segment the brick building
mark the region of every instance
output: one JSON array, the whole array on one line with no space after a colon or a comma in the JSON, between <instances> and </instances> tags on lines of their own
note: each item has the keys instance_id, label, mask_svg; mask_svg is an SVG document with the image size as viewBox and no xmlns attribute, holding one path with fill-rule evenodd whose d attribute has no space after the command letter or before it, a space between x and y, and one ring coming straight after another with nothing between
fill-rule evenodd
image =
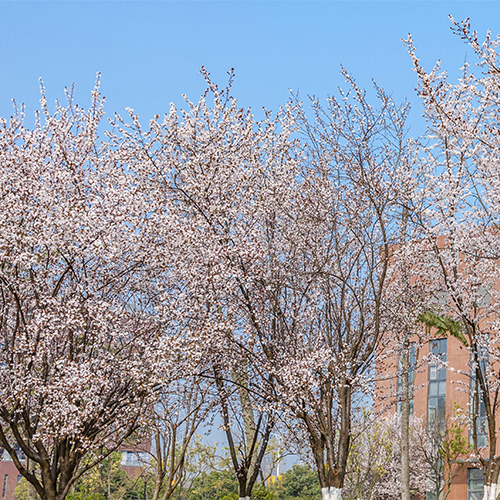
<instances>
[{"instance_id":1,"label":"brick building","mask_svg":"<svg viewBox=\"0 0 500 500\"><path fill-rule=\"evenodd\" d=\"M129 447L123 447L119 450L122 456L121 461L121 467L130 477L138 476L142 473L144 466L149 460L149 456L150 442L143 443L140 449ZM0 459L0 478L2 490L1 491L2 495L0 500L15 500L15 489L22 477L7 452L3 450Z\"/></svg>"},{"instance_id":2,"label":"brick building","mask_svg":"<svg viewBox=\"0 0 500 500\"><path fill-rule=\"evenodd\" d=\"M17 469L12 461L5 451L2 454L0 462L0 475L2 500L14 500L15 497L14 494L15 489L21 477Z\"/></svg>"},{"instance_id":3,"label":"brick building","mask_svg":"<svg viewBox=\"0 0 500 500\"><path fill-rule=\"evenodd\" d=\"M409 373L414 385L414 393L410 405L410 412L417 417L422 417L427 423L434 422L444 423L456 415L457 407L466 413L475 394L471 389L471 378L466 375L470 371L469 360L470 353L456 337L449 336L445 338L433 338L423 345L417 354L414 347L410 353L410 364L413 368ZM377 370L382 376L376 387L378 411L389 413L401 411L401 403L398 403L398 397L401 393L401 382L397 375L399 361L396 355L377 362ZM447 500L483 500L483 475L480 464L471 459L466 458L458 461L462 464L457 475L453 480L451 490ZM487 445L488 438L484 428L484 412L480 406L478 422L478 442ZM449 369L438 363L422 363L418 362L431 354L449 364ZM470 440L471 436L469 427L464 427L463 436ZM425 494L427 500L434 500L435 496L432 491Z\"/></svg>"}]
</instances>

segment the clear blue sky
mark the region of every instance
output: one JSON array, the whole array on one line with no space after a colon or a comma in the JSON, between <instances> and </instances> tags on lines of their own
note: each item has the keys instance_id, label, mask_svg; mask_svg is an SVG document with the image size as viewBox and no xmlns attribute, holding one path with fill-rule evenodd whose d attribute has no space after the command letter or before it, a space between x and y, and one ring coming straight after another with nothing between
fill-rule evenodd
<instances>
[{"instance_id":1,"label":"clear blue sky","mask_svg":"<svg viewBox=\"0 0 500 500\"><path fill-rule=\"evenodd\" d=\"M469 50L450 30L449 13L457 19L471 18L473 26L483 35L488 27L495 34L500 32L500 1L431 2L389 1L314 2L256 1L218 2L214 1L120 2L116 1L60 2L28 2L0 0L0 117L12 115L12 99L27 105L28 117L37 108L39 96L38 78L43 79L50 100L64 97L64 87L76 83L76 102L87 106L97 71L102 73L102 92L106 96L108 117L114 112L124 113L125 106L134 107L145 124L154 114L167 112L170 101L182 105L182 92L195 101L206 87L198 69L204 65L221 86L227 82L226 72L234 66L236 75L233 93L244 107L276 109L288 99L288 88L324 98L343 84L339 71L341 63L354 75L360 85L369 87L372 77L398 100L409 98L414 104L413 123L418 124L419 107L414 92L416 81L410 60L400 39L412 33L422 61L428 69L441 57L444 66L454 71L455 77ZM213 439L224 441L220 431L213 434Z\"/></svg>"},{"instance_id":2,"label":"clear blue sky","mask_svg":"<svg viewBox=\"0 0 500 500\"><path fill-rule=\"evenodd\" d=\"M414 120L420 111L413 91L416 81L410 61L400 40L411 32L417 45L421 59L428 68L440 57L445 67L456 71L470 51L450 30L449 13L459 20L470 16L473 25L482 35L489 27L495 34L500 32L500 2L350 1L313 2L255 1L218 2L213 1L149 2L87 1L89 2L0 1L0 117L12 114L11 98L26 103L29 116L39 103L38 78L43 78L50 101L63 95L64 87L76 83L77 103L87 105L96 72L102 72L102 92L106 96L108 117L115 111L123 113L125 106L133 107L145 122L155 114L167 111L170 102L182 104L182 92L195 101L205 87L198 70L204 64L218 84L225 85L227 69L235 67L236 77L233 93L244 107L275 109L288 99L288 89L324 97L333 93L342 80L339 74L340 63L344 65L362 86L369 86L371 77L398 99L409 98L414 103Z\"/></svg>"}]
</instances>

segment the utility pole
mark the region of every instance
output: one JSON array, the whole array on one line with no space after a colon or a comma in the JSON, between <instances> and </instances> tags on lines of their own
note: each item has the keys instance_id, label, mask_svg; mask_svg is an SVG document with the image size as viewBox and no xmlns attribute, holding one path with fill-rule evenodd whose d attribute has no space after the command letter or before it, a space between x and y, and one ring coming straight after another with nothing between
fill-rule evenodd
<instances>
[{"instance_id":1,"label":"utility pole","mask_svg":"<svg viewBox=\"0 0 500 500\"><path fill-rule=\"evenodd\" d=\"M410 361L410 341L408 329L405 327L401 357L401 368L400 375L402 383L401 400L401 500L410 500L410 486L409 445L410 407L410 385L409 381ZM402 213L401 230L400 246L404 247L406 240L408 217L408 209L405 203ZM407 284L406 268L403 266L401 270L403 285Z\"/></svg>"}]
</instances>

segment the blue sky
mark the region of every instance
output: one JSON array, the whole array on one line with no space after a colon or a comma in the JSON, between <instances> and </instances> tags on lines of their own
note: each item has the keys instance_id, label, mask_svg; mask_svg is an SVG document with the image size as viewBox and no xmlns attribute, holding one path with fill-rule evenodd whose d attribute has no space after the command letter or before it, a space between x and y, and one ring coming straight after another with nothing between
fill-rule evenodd
<instances>
[{"instance_id":1,"label":"blue sky","mask_svg":"<svg viewBox=\"0 0 500 500\"><path fill-rule=\"evenodd\" d=\"M262 107L275 110L288 99L290 89L323 98L336 92L337 86L343 83L339 70L342 63L363 87L369 86L372 78L398 100L409 99L413 104L412 122L416 131L421 131L419 103L414 93L416 81L411 62L400 39L412 33L423 64L429 69L439 58L455 77L467 54L471 60L472 54L458 37L451 35L448 15L452 14L457 20L470 17L473 26L482 36L488 28L495 34L500 32L500 2L353 1L349 2L225 1L140 2L98 1L77 2L9 1L0 0L0 117L12 115L12 99L26 104L28 115L32 117L39 100L39 77L43 79L50 101L64 97L64 87L76 83L76 102L87 106L97 71L102 73L102 93L106 96L108 117L116 111L123 114L126 106L134 108L145 124L153 115L167 112L170 101L182 106L182 93L196 101L206 86L198 70L204 65L217 83L224 87L227 80L227 71L234 66L236 73L233 93L243 107L252 107L258 116ZM214 432L213 439L223 441L221 433Z\"/></svg>"},{"instance_id":2,"label":"blue sky","mask_svg":"<svg viewBox=\"0 0 500 500\"><path fill-rule=\"evenodd\" d=\"M102 72L102 92L106 96L108 117L115 111L123 113L126 106L134 108L145 122L155 114L167 111L170 102L182 104L182 92L195 101L204 89L204 82L198 71L203 64L222 87L227 79L226 72L234 66L236 73L233 94L244 108L250 106L257 112L263 107L274 110L288 99L288 89L322 97L335 93L337 86L343 84L339 71L341 63L354 75L360 85L369 87L372 77L398 100L408 98L413 104L413 122L418 125L419 107L414 92L416 81L409 58L400 39L411 31L423 63L429 69L438 58L456 75L467 54L472 59L472 54L458 37L451 35L448 13L458 19L471 18L473 27L483 34L489 28L495 34L500 32L500 2L350 1L295 2L275 1L264 2L252 1L220 2L213 1L149 2L90 1L84 2L0 1L0 117L12 114L12 99L26 104L29 117L33 112L39 99L38 78L43 79L50 100L63 97L64 87L76 83L76 102L87 106L96 73Z\"/></svg>"}]
</instances>

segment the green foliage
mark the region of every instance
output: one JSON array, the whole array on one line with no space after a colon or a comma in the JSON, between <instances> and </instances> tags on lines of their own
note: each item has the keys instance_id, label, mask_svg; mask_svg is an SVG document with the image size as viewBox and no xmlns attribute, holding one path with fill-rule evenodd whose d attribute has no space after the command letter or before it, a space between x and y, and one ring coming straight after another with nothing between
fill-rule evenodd
<instances>
[{"instance_id":1,"label":"green foliage","mask_svg":"<svg viewBox=\"0 0 500 500\"><path fill-rule=\"evenodd\" d=\"M80 479L68 495L67 500L144 500L144 476L129 477L121 467L121 453L116 452L98 466L92 469ZM295 465L287 471L273 484L266 486L260 483L254 487L251 500L317 500L322 496L317 475L308 465ZM174 495L175 500L238 500L238 483L234 473L228 467L224 466L221 470L212 470L203 472L196 477L190 486L179 488ZM22 479L15 490L16 500L27 500L27 493L26 480ZM146 498L151 499L154 479L149 477L146 490Z\"/></svg>"},{"instance_id":2,"label":"green foliage","mask_svg":"<svg viewBox=\"0 0 500 500\"><path fill-rule=\"evenodd\" d=\"M144 483L141 476L131 477L121 468L121 452L115 452L97 466L88 471L77 483L68 495L67 500L142 500L144 496ZM152 481L149 482L146 494L149 498L151 497Z\"/></svg>"},{"instance_id":3,"label":"green foliage","mask_svg":"<svg viewBox=\"0 0 500 500\"><path fill-rule=\"evenodd\" d=\"M27 500L27 482L25 478L23 478L25 477L21 478L17 485L15 489L14 494L16 500Z\"/></svg>"},{"instance_id":4,"label":"green foliage","mask_svg":"<svg viewBox=\"0 0 500 500\"><path fill-rule=\"evenodd\" d=\"M238 484L234 473L227 470L217 471L213 470L208 473L204 472L195 479L186 498L190 500L238 500Z\"/></svg>"},{"instance_id":5,"label":"green foliage","mask_svg":"<svg viewBox=\"0 0 500 500\"><path fill-rule=\"evenodd\" d=\"M252 493L252 500L276 500L279 498L277 495L276 491L273 490L275 489L267 488L263 485L259 485L259 486L254 487Z\"/></svg>"},{"instance_id":6,"label":"green foliage","mask_svg":"<svg viewBox=\"0 0 500 500\"><path fill-rule=\"evenodd\" d=\"M441 446L439 450L442 460L456 461L457 458L461 456L466 456L470 454L472 450L472 447L468 439L464 436L462 427L454 422L449 425L445 431L444 438Z\"/></svg>"},{"instance_id":7,"label":"green foliage","mask_svg":"<svg viewBox=\"0 0 500 500\"><path fill-rule=\"evenodd\" d=\"M68 499L73 500L106 500L106 497L101 493L96 492L88 493L78 491L73 494L70 493L67 497Z\"/></svg>"},{"instance_id":8,"label":"green foliage","mask_svg":"<svg viewBox=\"0 0 500 500\"><path fill-rule=\"evenodd\" d=\"M443 336L449 334L458 339L464 346L468 346L468 342L464 335L461 323L453 320L451 317L444 315L439 315L430 311L422 313L419 317L419 320L429 328L437 328L437 336Z\"/></svg>"},{"instance_id":9,"label":"green foliage","mask_svg":"<svg viewBox=\"0 0 500 500\"><path fill-rule=\"evenodd\" d=\"M125 471L121 468L121 452L115 452L97 466L91 469L85 474L80 479L70 491L66 500L142 500L144 497L144 483L141 477L129 477ZM27 482L23 477L15 489L15 496L16 500L27 500ZM151 498L153 482L150 480L148 485L147 497Z\"/></svg>"},{"instance_id":10,"label":"green foliage","mask_svg":"<svg viewBox=\"0 0 500 500\"><path fill-rule=\"evenodd\" d=\"M278 481L268 486L261 484L254 487L252 494L252 500L318 500L321 496L321 491L317 474L306 465L295 465L283 474ZM238 500L238 484L234 473L227 469L219 471L204 472L195 479L191 487L177 492L175 498L186 500Z\"/></svg>"},{"instance_id":11,"label":"green foliage","mask_svg":"<svg viewBox=\"0 0 500 500\"><path fill-rule=\"evenodd\" d=\"M68 500L105 500L113 494L112 499L121 498L122 483L126 481L126 473L120 468L121 456L120 452L116 452L87 473L80 479L75 487L68 496Z\"/></svg>"},{"instance_id":12,"label":"green foliage","mask_svg":"<svg viewBox=\"0 0 500 500\"><path fill-rule=\"evenodd\" d=\"M298 499L301 500L316 500L321 497L321 490L317 474L308 465L303 465L295 464L283 474L279 483L276 489L278 500Z\"/></svg>"},{"instance_id":13,"label":"green foliage","mask_svg":"<svg viewBox=\"0 0 500 500\"><path fill-rule=\"evenodd\" d=\"M372 417L369 411L363 411L359 426L365 429L361 435L358 429L355 434L356 438L351 439L350 449L348 459L348 475L346 479L346 490L344 494L345 498L370 498L373 488L390 474L391 462L394 456L395 446L399 448L399 443L395 442L394 426L388 424L388 420L383 419L378 422L370 422Z\"/></svg>"}]
</instances>

